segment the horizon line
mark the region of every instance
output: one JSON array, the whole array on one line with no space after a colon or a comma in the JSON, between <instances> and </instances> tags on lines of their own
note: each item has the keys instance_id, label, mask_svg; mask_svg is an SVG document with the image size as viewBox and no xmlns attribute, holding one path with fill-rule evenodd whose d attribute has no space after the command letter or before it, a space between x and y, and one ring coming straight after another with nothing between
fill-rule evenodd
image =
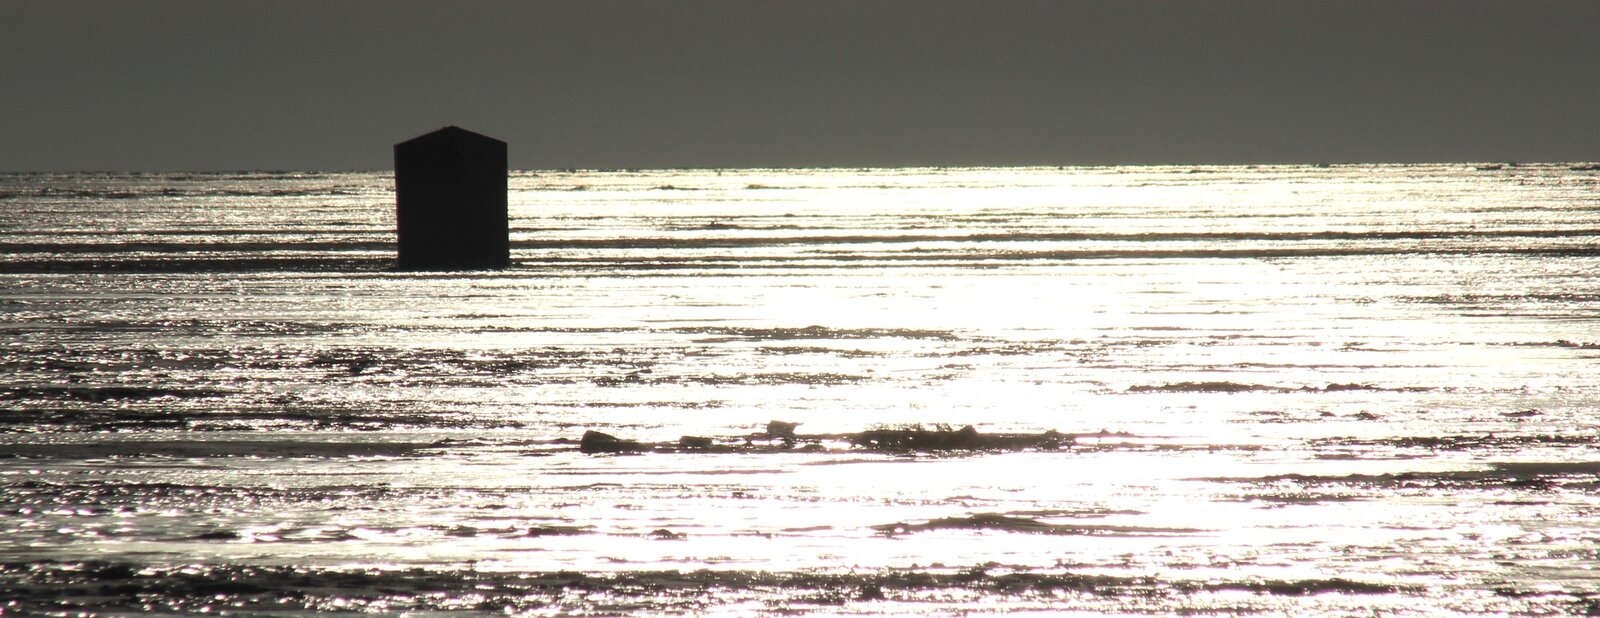
<instances>
[{"instance_id":1,"label":"horizon line","mask_svg":"<svg viewBox=\"0 0 1600 618\"><path fill-rule=\"evenodd\" d=\"M677 166L551 167L507 168L507 173L524 173L631 172L761 170L783 171L804 170L845 170L868 171L891 170L1030 169L1177 168L1237 168L1300 167L1323 168L1373 166L1448 166L1452 165L1522 167L1567 166L1574 171L1591 171L1576 169L1580 167L1600 166L1600 160L1503 161L1497 160L1442 160L1438 161L1412 161L1211 163L1196 162L1178 163L1054 164L963 165L801 165L779 166ZM0 171L0 175L93 174L138 175L175 174L327 174L393 173L393 167L380 168L360 168L292 169L288 168L146 169L52 169Z\"/></svg>"}]
</instances>

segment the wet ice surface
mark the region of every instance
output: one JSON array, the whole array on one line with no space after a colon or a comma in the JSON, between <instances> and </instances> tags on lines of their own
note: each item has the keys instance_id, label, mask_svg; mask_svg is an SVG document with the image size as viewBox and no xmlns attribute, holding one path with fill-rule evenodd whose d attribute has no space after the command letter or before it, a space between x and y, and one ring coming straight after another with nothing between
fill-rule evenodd
<instances>
[{"instance_id":1,"label":"wet ice surface","mask_svg":"<svg viewBox=\"0 0 1600 618\"><path fill-rule=\"evenodd\" d=\"M488 274L390 272L388 179L380 175L3 176L0 187L0 578L21 611L238 612L760 613L934 614L1056 610L1313 614L1584 613L1600 600L1596 428L1598 177L1564 167L1409 167L525 173L512 178L513 269ZM800 434L837 435L883 426L969 424L984 432L1061 432L1078 438L1061 449L916 453L872 451L838 440L736 453L581 454L576 441L588 428L655 444L698 435L736 446L774 420L801 421Z\"/></svg>"}]
</instances>

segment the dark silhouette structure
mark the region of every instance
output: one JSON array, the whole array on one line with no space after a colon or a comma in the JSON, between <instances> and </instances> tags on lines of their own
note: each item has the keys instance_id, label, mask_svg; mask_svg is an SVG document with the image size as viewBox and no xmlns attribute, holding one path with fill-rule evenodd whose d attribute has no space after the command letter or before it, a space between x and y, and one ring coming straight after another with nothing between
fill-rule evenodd
<instances>
[{"instance_id":1,"label":"dark silhouette structure","mask_svg":"<svg viewBox=\"0 0 1600 618\"><path fill-rule=\"evenodd\" d=\"M456 127L450 126L394 145L395 167L398 259L401 270L466 270L503 268L510 265L509 252L507 197L507 143Z\"/></svg>"}]
</instances>

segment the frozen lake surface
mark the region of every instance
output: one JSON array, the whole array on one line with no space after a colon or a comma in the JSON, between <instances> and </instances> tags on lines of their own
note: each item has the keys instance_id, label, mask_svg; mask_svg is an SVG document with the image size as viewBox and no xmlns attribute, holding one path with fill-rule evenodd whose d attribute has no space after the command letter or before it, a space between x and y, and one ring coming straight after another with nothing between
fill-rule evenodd
<instances>
[{"instance_id":1,"label":"frozen lake surface","mask_svg":"<svg viewBox=\"0 0 1600 618\"><path fill-rule=\"evenodd\" d=\"M14 612L223 613L242 616L311 613L714 614L793 613L942 615L1036 610L1299 615L1600 612L1600 366L1600 173L1561 166L1391 166L523 172L511 176L512 269L477 273L394 272L392 178L384 174L0 174L0 581ZM1064 434L1058 448L909 451L852 445L850 435L872 429L969 426L984 434ZM588 429L663 447L632 454L583 454L577 441ZM771 420L801 423L791 448L762 434ZM711 438L712 448L675 448L682 435Z\"/></svg>"}]
</instances>

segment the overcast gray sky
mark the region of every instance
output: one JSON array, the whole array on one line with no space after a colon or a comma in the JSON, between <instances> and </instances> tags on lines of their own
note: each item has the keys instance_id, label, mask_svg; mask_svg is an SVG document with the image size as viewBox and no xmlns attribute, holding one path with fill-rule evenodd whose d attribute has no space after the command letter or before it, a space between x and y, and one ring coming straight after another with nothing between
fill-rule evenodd
<instances>
[{"instance_id":1,"label":"overcast gray sky","mask_svg":"<svg viewBox=\"0 0 1600 618\"><path fill-rule=\"evenodd\" d=\"M451 123L508 141L514 168L603 167L1600 160L1600 2L1593 0L917 0L590 0L517 2L385 0L260 1L0 0L0 170L388 169L393 143Z\"/></svg>"}]
</instances>

